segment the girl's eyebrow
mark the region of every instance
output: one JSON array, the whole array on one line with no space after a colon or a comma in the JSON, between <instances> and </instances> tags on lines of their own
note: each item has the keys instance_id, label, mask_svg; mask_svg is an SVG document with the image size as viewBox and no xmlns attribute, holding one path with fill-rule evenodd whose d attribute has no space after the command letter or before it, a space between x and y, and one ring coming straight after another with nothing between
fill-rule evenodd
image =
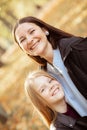
<instances>
[{"instance_id":1,"label":"girl's eyebrow","mask_svg":"<svg viewBox=\"0 0 87 130\"><path fill-rule=\"evenodd\" d=\"M38 89L39 92L42 91L40 90L44 88L44 85L41 85Z\"/></svg>"},{"instance_id":2,"label":"girl's eyebrow","mask_svg":"<svg viewBox=\"0 0 87 130\"><path fill-rule=\"evenodd\" d=\"M42 91L40 90L46 87L46 85L44 84L42 85L38 88L38 91ZM48 81L52 78L47 77L46 82L50 82Z\"/></svg>"}]
</instances>

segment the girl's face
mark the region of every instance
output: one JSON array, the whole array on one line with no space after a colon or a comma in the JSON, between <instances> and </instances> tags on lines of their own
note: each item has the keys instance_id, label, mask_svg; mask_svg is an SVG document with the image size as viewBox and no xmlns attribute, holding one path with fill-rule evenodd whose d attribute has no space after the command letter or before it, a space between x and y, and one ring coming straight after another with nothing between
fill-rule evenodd
<instances>
[{"instance_id":1,"label":"girl's face","mask_svg":"<svg viewBox=\"0 0 87 130\"><path fill-rule=\"evenodd\" d=\"M61 85L57 80L49 78L49 77L44 76L40 76L36 78L35 77L34 83L36 87L34 88L38 94L42 96L48 103L50 105L53 107L53 105L57 105L56 104L58 105L58 102L62 102L60 101L64 100L64 93Z\"/></svg>"},{"instance_id":2,"label":"girl's face","mask_svg":"<svg viewBox=\"0 0 87 130\"><path fill-rule=\"evenodd\" d=\"M33 23L22 23L24 24L20 24L17 28L15 34L15 36L21 48L27 53L33 56L43 56L44 52L47 47L47 43L48 43L47 39L46 34L45 35L46 30L41 28L35 24Z\"/></svg>"}]
</instances>

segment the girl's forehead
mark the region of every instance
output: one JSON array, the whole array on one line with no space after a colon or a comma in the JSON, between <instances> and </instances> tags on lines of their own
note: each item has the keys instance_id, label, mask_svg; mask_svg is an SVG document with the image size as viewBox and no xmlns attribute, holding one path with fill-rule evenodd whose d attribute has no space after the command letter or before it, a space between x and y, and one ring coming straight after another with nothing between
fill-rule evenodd
<instances>
[{"instance_id":1,"label":"girl's forehead","mask_svg":"<svg viewBox=\"0 0 87 130\"><path fill-rule=\"evenodd\" d=\"M45 76L39 76L34 79L34 83L39 85L40 84L46 83L48 81L49 77Z\"/></svg>"},{"instance_id":2,"label":"girl's forehead","mask_svg":"<svg viewBox=\"0 0 87 130\"><path fill-rule=\"evenodd\" d=\"M42 75L41 76L37 76L35 79L37 80L42 79L47 79L49 77Z\"/></svg>"},{"instance_id":3,"label":"girl's forehead","mask_svg":"<svg viewBox=\"0 0 87 130\"><path fill-rule=\"evenodd\" d=\"M41 87L42 89L42 86L46 85L44 84L48 82L48 77L44 76L40 76L35 78L33 83L34 85L34 89L39 90Z\"/></svg>"}]
</instances>

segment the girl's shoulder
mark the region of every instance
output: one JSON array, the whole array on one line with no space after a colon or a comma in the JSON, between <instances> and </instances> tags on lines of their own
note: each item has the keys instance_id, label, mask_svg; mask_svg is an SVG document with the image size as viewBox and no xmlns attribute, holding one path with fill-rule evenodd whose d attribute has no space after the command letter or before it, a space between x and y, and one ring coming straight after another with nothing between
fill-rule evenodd
<instances>
[{"instance_id":1,"label":"girl's shoulder","mask_svg":"<svg viewBox=\"0 0 87 130\"><path fill-rule=\"evenodd\" d=\"M50 130L56 130L56 128L53 123L50 125Z\"/></svg>"}]
</instances>

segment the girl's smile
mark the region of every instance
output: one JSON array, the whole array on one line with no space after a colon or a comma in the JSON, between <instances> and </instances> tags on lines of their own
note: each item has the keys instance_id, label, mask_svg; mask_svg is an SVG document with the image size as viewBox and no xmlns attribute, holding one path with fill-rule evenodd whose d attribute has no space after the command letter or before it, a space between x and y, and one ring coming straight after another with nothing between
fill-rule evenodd
<instances>
[{"instance_id":1,"label":"girl's smile","mask_svg":"<svg viewBox=\"0 0 87 130\"><path fill-rule=\"evenodd\" d=\"M42 76L38 76L40 77L36 77L34 80L35 88L34 88L37 92L39 94L50 104L52 105L56 103L58 104L58 102L63 100L64 98L64 93L62 87L60 83L54 79L48 78L50 77Z\"/></svg>"}]
</instances>

